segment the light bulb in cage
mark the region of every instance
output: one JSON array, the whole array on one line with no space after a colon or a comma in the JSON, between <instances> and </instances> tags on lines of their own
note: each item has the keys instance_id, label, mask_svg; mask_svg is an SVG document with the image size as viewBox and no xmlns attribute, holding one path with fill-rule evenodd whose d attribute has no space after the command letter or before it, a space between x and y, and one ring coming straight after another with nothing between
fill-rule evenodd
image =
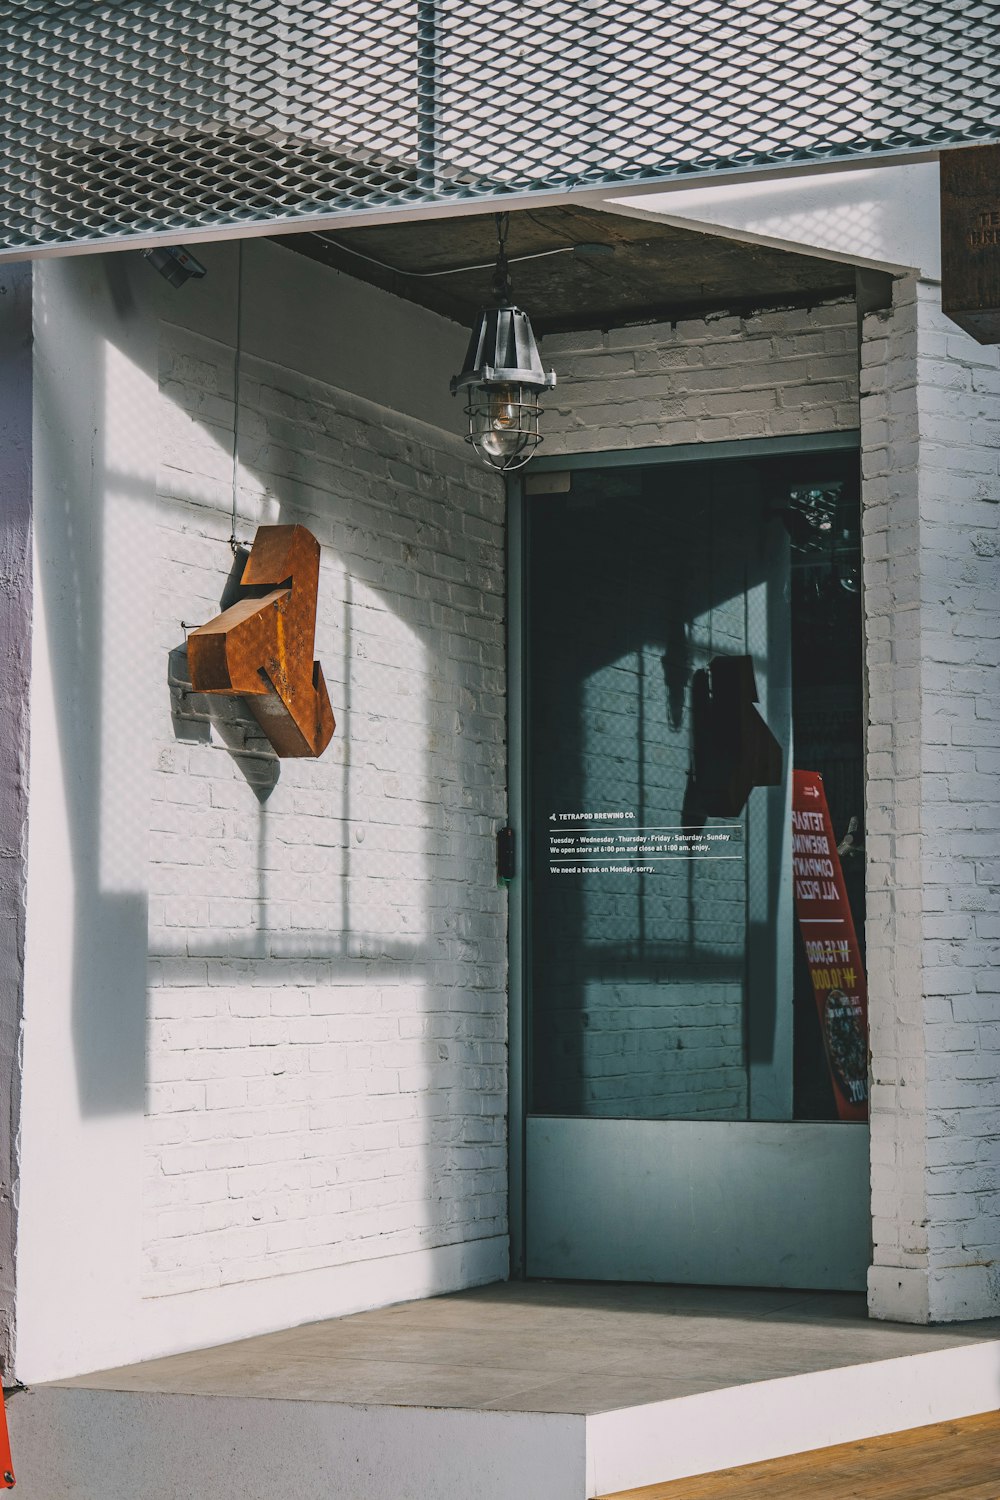
<instances>
[{"instance_id":1,"label":"light bulb in cage","mask_svg":"<svg viewBox=\"0 0 1000 1500\"><path fill-rule=\"evenodd\" d=\"M556 385L555 372L544 372L527 314L511 304L505 247L507 215L497 216L499 250L493 283L495 305L485 308L480 314L471 337L462 372L451 380L451 393L466 392L467 439L486 462L501 472L519 468L529 460L540 441L538 400L540 392Z\"/></svg>"}]
</instances>

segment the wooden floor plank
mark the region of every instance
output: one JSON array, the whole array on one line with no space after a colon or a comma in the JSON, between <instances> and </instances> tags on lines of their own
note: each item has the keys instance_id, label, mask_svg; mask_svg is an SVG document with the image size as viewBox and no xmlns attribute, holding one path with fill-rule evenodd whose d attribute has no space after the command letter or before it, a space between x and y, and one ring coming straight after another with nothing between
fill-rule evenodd
<instances>
[{"instance_id":1,"label":"wooden floor plank","mask_svg":"<svg viewBox=\"0 0 1000 1500\"><path fill-rule=\"evenodd\" d=\"M616 1493L598 1500L804 1500L914 1500L1000 1500L1000 1412L995 1412L728 1470Z\"/></svg>"}]
</instances>

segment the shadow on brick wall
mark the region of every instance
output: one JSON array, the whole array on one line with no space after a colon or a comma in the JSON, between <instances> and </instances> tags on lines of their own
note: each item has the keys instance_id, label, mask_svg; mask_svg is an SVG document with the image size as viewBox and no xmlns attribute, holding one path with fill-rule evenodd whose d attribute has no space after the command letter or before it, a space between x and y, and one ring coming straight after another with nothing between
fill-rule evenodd
<instances>
[{"instance_id":1,"label":"shadow on brick wall","mask_svg":"<svg viewBox=\"0 0 1000 1500\"><path fill-rule=\"evenodd\" d=\"M234 762L260 803L266 802L279 780L281 768L279 759L257 722L240 698L195 693L192 686L185 642L177 645L167 654L167 678L173 732L177 741L199 744L221 743L228 749ZM245 593L239 586L249 553L246 547L237 547L230 572L220 595L219 613L226 609ZM192 626L203 622L185 622Z\"/></svg>"}]
</instances>

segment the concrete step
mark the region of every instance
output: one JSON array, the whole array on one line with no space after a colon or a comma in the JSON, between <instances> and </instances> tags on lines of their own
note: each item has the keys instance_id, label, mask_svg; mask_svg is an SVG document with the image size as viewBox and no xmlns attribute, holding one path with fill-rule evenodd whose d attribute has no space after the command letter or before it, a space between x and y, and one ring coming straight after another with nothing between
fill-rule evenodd
<instances>
[{"instance_id":1,"label":"concrete step","mask_svg":"<svg viewBox=\"0 0 1000 1500\"><path fill-rule=\"evenodd\" d=\"M843 1294L515 1282L386 1309L35 1387L14 1395L8 1408L20 1500L362 1500L580 1500L991 1411L1000 1388L1000 1323L920 1329L868 1322L862 1299Z\"/></svg>"}]
</instances>

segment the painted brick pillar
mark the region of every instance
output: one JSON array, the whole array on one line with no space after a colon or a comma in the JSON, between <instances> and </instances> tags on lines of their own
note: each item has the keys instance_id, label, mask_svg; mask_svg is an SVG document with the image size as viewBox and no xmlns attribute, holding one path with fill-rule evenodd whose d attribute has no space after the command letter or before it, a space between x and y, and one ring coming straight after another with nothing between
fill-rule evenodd
<instances>
[{"instance_id":1,"label":"painted brick pillar","mask_svg":"<svg viewBox=\"0 0 1000 1500\"><path fill-rule=\"evenodd\" d=\"M1000 1314L1000 934L1000 438L1000 351L978 346L941 314L939 287L907 280L897 283L893 310L865 319L861 392L868 684L868 955L871 1015L873 1260L868 1301L873 1316L922 1323Z\"/></svg>"}]
</instances>

